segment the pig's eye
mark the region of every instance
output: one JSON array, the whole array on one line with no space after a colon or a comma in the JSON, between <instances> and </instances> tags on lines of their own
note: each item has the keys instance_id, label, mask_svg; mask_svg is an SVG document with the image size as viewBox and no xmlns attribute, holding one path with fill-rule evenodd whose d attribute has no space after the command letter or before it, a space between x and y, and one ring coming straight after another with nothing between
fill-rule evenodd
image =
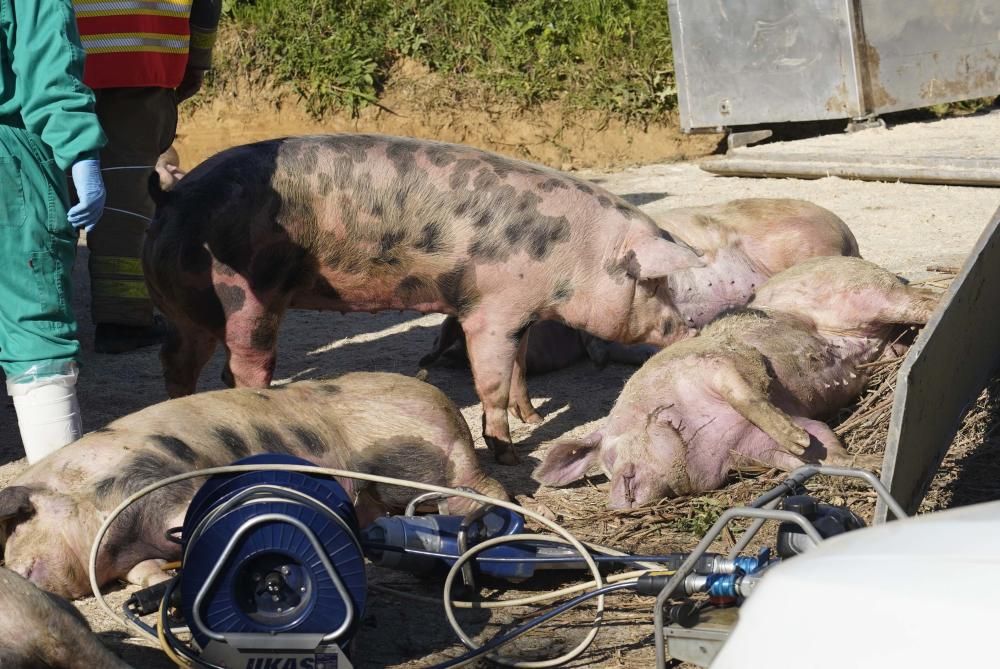
<instances>
[{"instance_id":1,"label":"pig's eye","mask_svg":"<svg viewBox=\"0 0 1000 669\"><path fill-rule=\"evenodd\" d=\"M656 419L655 424L659 429L674 432L679 436L684 431L684 423L678 418L671 416L665 412L661 412Z\"/></svg>"}]
</instances>

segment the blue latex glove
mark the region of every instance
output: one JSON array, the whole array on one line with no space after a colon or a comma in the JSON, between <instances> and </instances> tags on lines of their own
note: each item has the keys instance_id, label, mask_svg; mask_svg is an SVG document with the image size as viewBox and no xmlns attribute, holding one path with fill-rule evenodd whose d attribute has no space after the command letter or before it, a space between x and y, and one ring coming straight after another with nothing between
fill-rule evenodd
<instances>
[{"instance_id":1,"label":"blue latex glove","mask_svg":"<svg viewBox=\"0 0 1000 669\"><path fill-rule=\"evenodd\" d=\"M77 162L71 168L73 181L78 197L79 202L69 210L67 218L75 228L81 228L89 232L99 220L103 212L106 197L106 193L101 173L99 160L93 159L85 159Z\"/></svg>"}]
</instances>

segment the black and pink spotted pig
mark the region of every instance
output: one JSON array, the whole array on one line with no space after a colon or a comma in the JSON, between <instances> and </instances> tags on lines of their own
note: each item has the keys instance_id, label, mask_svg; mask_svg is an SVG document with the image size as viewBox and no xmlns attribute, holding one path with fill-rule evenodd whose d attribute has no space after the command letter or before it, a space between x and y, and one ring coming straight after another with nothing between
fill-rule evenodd
<instances>
[{"instance_id":1,"label":"black and pink spotted pig","mask_svg":"<svg viewBox=\"0 0 1000 669\"><path fill-rule=\"evenodd\" d=\"M671 298L666 283L671 273L703 265L697 253L660 230L648 216L620 198L583 179L468 147L407 138L349 134L278 139L228 149L197 166L168 193L153 178L149 190L158 207L144 247L144 269L152 298L176 328L161 353L168 393L175 397L194 392L198 375L219 341L229 354L225 380L238 386L267 387L274 371L278 326L288 308L375 312L392 308L457 315L465 334L476 388L484 407L484 434L498 461L513 465L518 459L511 445L507 414L509 402L523 420L540 421L529 400L522 364L528 327L537 320L554 319L607 340L663 345L693 333Z\"/></svg>"}]
</instances>

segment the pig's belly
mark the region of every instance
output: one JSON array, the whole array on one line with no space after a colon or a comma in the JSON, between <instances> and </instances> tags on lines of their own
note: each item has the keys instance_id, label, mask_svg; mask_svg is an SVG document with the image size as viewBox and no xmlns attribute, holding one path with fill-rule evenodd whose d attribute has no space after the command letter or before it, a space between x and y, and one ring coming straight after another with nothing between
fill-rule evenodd
<instances>
[{"instance_id":1,"label":"pig's belly","mask_svg":"<svg viewBox=\"0 0 1000 669\"><path fill-rule=\"evenodd\" d=\"M829 341L817 336L817 342L823 342L822 350L810 355L800 355L792 359L770 358L774 370L783 389L788 393L796 406L785 407L813 419L826 417L854 401L864 388L869 376L869 370L861 366L878 358L882 348L881 341L876 338L861 338L839 337Z\"/></svg>"},{"instance_id":2,"label":"pig's belly","mask_svg":"<svg viewBox=\"0 0 1000 669\"><path fill-rule=\"evenodd\" d=\"M456 310L440 300L434 301L409 302L398 298L374 296L350 301L334 299L324 295L306 292L297 294L293 299L290 305L293 309L348 312L367 312L371 313L388 310L410 310L422 313L442 313L454 315Z\"/></svg>"},{"instance_id":3,"label":"pig's belly","mask_svg":"<svg viewBox=\"0 0 1000 669\"><path fill-rule=\"evenodd\" d=\"M376 312L386 310L411 310L423 313L440 313L455 314L455 309L442 298L440 290L434 283L427 281L417 281L410 277L399 277L391 276L378 279L362 277L332 277L320 276L311 287L297 290L291 299L290 306L295 309L326 310L345 312Z\"/></svg>"}]
</instances>

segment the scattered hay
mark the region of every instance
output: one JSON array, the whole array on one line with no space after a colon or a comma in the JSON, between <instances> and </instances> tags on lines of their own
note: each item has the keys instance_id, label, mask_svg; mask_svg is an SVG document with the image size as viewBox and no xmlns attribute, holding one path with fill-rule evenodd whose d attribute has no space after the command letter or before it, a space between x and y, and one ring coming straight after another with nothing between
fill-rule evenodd
<instances>
[{"instance_id":1,"label":"scattered hay","mask_svg":"<svg viewBox=\"0 0 1000 669\"><path fill-rule=\"evenodd\" d=\"M607 493L590 482L590 487L576 489L571 499L548 499L546 503L566 527L583 539L637 553L649 554L666 551L680 551L692 549L725 509L747 503L782 480L784 473L772 467L745 467L734 473L729 484L723 489L694 496L663 500L639 509L613 511L606 509ZM996 378L985 390L965 418L921 507L921 513L1000 497L1000 389L1000 378ZM869 364L871 372L868 388L854 405L845 409L831 421L831 426L852 454L880 454L884 452L896 383L903 355ZM859 481L816 477L807 487L825 502L846 505L870 523L874 515L876 493ZM919 282L924 285L945 289L956 273L955 268L927 268L945 275ZM727 532L715 546L715 550L725 550L735 544L734 533ZM767 527L753 545L766 545L773 539L775 527ZM907 331L896 343L905 345L912 342L915 332Z\"/></svg>"}]
</instances>

